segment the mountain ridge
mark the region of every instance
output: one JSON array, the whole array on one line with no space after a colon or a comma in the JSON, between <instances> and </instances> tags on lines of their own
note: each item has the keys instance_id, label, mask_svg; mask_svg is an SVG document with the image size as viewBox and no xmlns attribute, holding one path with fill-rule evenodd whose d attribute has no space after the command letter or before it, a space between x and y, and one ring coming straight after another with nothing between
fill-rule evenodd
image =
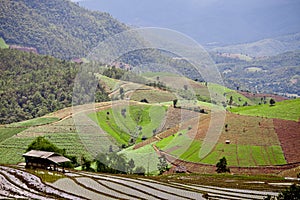
<instances>
[{"instance_id":1,"label":"mountain ridge","mask_svg":"<svg viewBox=\"0 0 300 200\"><path fill-rule=\"evenodd\" d=\"M67 59L78 58L86 56L88 52L100 42L111 35L127 30L127 26L111 17L108 13L90 11L77 5L77 4L67 0L57 0L41 2L37 0L24 0L20 1L14 0L10 1L0 0L0 36L9 44L17 45L36 48L40 54L51 55L63 59Z\"/></svg>"}]
</instances>

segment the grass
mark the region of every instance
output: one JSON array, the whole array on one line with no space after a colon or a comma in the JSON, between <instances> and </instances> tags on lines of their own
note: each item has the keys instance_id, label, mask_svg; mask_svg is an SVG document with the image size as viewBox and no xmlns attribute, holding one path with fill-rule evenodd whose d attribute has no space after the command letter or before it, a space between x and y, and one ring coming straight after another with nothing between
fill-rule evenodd
<instances>
[{"instance_id":1,"label":"grass","mask_svg":"<svg viewBox=\"0 0 300 200\"><path fill-rule=\"evenodd\" d=\"M166 106L158 106L144 105L140 105L131 105L128 107L123 106L119 106L101 111L95 114L90 114L89 117L90 117L99 124L102 129L113 137L120 144L125 144L127 145L131 137L138 137L136 142L140 142L142 137L144 136L148 138L152 136L154 130L158 128L163 120L166 112ZM125 110L126 108L125 115L122 115L122 110ZM137 127L141 127L140 129Z\"/></svg>"},{"instance_id":2,"label":"grass","mask_svg":"<svg viewBox=\"0 0 300 200\"><path fill-rule=\"evenodd\" d=\"M24 162L24 158L21 156L24 154L27 147L34 139L33 137L23 138L11 137L7 139L0 143L0 163L3 164L16 164L20 162Z\"/></svg>"},{"instance_id":3,"label":"grass","mask_svg":"<svg viewBox=\"0 0 300 200\"><path fill-rule=\"evenodd\" d=\"M130 98L131 100L140 101L143 99L148 99L146 100L150 103L158 103L171 101L177 98L176 97L174 94L173 94L169 92L165 91L158 90L152 89L154 90L138 90L134 91L134 92Z\"/></svg>"},{"instance_id":4,"label":"grass","mask_svg":"<svg viewBox=\"0 0 300 200\"><path fill-rule=\"evenodd\" d=\"M133 150L133 147L130 147L123 150L120 153L124 154L126 156L127 160L133 159L136 167L142 166L143 167L146 169L146 174L158 175L159 173L158 168L157 170L157 165L159 162L158 156L157 154L151 145L151 144L144 146L135 150Z\"/></svg>"},{"instance_id":5,"label":"grass","mask_svg":"<svg viewBox=\"0 0 300 200\"><path fill-rule=\"evenodd\" d=\"M269 146L242 145L230 144L229 145L223 144L217 144L215 150L202 160L201 159L201 163L212 164L216 164L221 157L226 157L228 165L233 166L241 166L246 167L253 166L257 166L262 165L260 166L271 165L277 165L286 164L286 162L282 150L280 146L273 145Z\"/></svg>"},{"instance_id":6,"label":"grass","mask_svg":"<svg viewBox=\"0 0 300 200\"><path fill-rule=\"evenodd\" d=\"M28 169L29 172L41 178L43 182L52 183L53 183L62 178L66 178L66 176L62 173L54 171L55 172L50 172L47 170L37 169L39 170L32 170Z\"/></svg>"},{"instance_id":7,"label":"grass","mask_svg":"<svg viewBox=\"0 0 300 200\"><path fill-rule=\"evenodd\" d=\"M20 162L24 162L24 158L22 156L25 152L28 146L35 138L34 136L28 136L19 134L22 136L20 137L10 137L0 142L0 163L5 164L16 164ZM44 133L44 137L61 149L65 149L68 155L76 156L79 162L79 158L83 155L90 160L92 158L90 154L86 149L82 142L77 133L70 133L66 132L62 133L56 133ZM35 131L35 127L32 127L32 131ZM11 128L7 128L8 130L13 129ZM47 131L49 130L44 130Z\"/></svg>"},{"instance_id":8,"label":"grass","mask_svg":"<svg viewBox=\"0 0 300 200\"><path fill-rule=\"evenodd\" d=\"M0 143L9 138L25 130L27 128L15 128L1 127L0 130Z\"/></svg>"},{"instance_id":9,"label":"grass","mask_svg":"<svg viewBox=\"0 0 300 200\"><path fill-rule=\"evenodd\" d=\"M210 154L204 158L200 160L199 153L202 145L202 141L198 140L193 140L187 136L187 130L184 130L161 140L156 143L156 146L174 156L186 161L202 163L215 165L222 157L226 157L229 166L241 166L245 167L263 165L261 166L270 165L277 165L286 164L283 152L280 145L276 145L277 143L275 139L266 142L274 145L255 145L253 141L248 141L248 144L243 141L246 139L239 139L244 144L232 144L218 143ZM259 137L259 134L253 135L254 138ZM240 137L246 137L246 135L240 135ZM257 144L264 144L264 142L260 142Z\"/></svg>"},{"instance_id":10,"label":"grass","mask_svg":"<svg viewBox=\"0 0 300 200\"><path fill-rule=\"evenodd\" d=\"M3 49L9 48L9 44L8 46L3 39L3 38L0 37L0 48Z\"/></svg>"},{"instance_id":11,"label":"grass","mask_svg":"<svg viewBox=\"0 0 300 200\"><path fill-rule=\"evenodd\" d=\"M300 100L298 97L298 99L282 101L280 102L276 102L274 106L271 106L267 104L263 105L247 106L243 107L239 107L230 109L231 112L243 115L255 116L259 116L269 118L275 118L289 120L298 121L300 117Z\"/></svg>"},{"instance_id":12,"label":"grass","mask_svg":"<svg viewBox=\"0 0 300 200\"><path fill-rule=\"evenodd\" d=\"M251 105L254 103L251 100L235 91L235 90L230 89L221 85L210 83L209 82L208 87L210 91L210 95L213 96L216 94L219 95L224 95L225 93L226 100L229 101L231 96L232 96L233 100L233 105L237 106L241 106L246 102Z\"/></svg>"},{"instance_id":13,"label":"grass","mask_svg":"<svg viewBox=\"0 0 300 200\"><path fill-rule=\"evenodd\" d=\"M42 117L40 118L30 119L30 120L14 123L13 123L9 125L6 126L8 127L25 127L38 126L52 123L60 120L58 119L60 118L52 117Z\"/></svg>"}]
</instances>

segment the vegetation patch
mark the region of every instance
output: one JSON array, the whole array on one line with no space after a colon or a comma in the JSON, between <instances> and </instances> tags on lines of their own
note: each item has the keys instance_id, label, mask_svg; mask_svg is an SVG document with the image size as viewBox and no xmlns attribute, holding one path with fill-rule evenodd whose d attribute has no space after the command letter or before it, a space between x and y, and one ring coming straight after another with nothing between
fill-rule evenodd
<instances>
[{"instance_id":1,"label":"vegetation patch","mask_svg":"<svg viewBox=\"0 0 300 200\"><path fill-rule=\"evenodd\" d=\"M175 99L176 98L175 95L167 91L163 91L154 89L152 90L138 90L134 91L130 98L131 100L140 101L143 99L145 99L150 103L158 103L171 101Z\"/></svg>"},{"instance_id":2,"label":"vegetation patch","mask_svg":"<svg viewBox=\"0 0 300 200\"><path fill-rule=\"evenodd\" d=\"M280 146L253 146L249 145L221 144L217 144L214 150L206 157L200 162L208 164L214 164L223 157L226 157L229 166L241 166L245 167L262 165L260 166L273 165L277 165L286 164L286 162L282 150Z\"/></svg>"},{"instance_id":3,"label":"vegetation patch","mask_svg":"<svg viewBox=\"0 0 300 200\"><path fill-rule=\"evenodd\" d=\"M88 115L95 121L99 124L102 129L116 139L116 141L120 144L128 145L129 143L138 142L153 136L156 132L163 120L166 113L166 106L160 106L144 105L140 104L140 105L121 106L117 106L109 109L103 110L95 114Z\"/></svg>"},{"instance_id":4,"label":"vegetation patch","mask_svg":"<svg viewBox=\"0 0 300 200\"><path fill-rule=\"evenodd\" d=\"M37 118L25 121L14 123L13 123L9 125L6 126L8 127L25 127L38 126L52 123L60 120L58 119L60 118L52 117L40 117L42 118Z\"/></svg>"},{"instance_id":5,"label":"vegetation patch","mask_svg":"<svg viewBox=\"0 0 300 200\"><path fill-rule=\"evenodd\" d=\"M6 44L2 37L0 37L0 48L5 49L5 48L9 48L9 45Z\"/></svg>"},{"instance_id":6,"label":"vegetation patch","mask_svg":"<svg viewBox=\"0 0 300 200\"><path fill-rule=\"evenodd\" d=\"M234 108L230 109L231 112L243 115L256 116L271 118L283 119L288 120L298 121L300 117L300 99L298 98L299 99L289 100L278 102L275 103L273 107L268 104L251 106L239 107Z\"/></svg>"},{"instance_id":7,"label":"vegetation patch","mask_svg":"<svg viewBox=\"0 0 300 200\"><path fill-rule=\"evenodd\" d=\"M128 159L133 159L136 167L138 167L140 166L145 168L146 170L146 174L150 174L157 175L159 174L159 172L157 168L157 165L159 162L158 156L154 149L153 150L152 144L150 144L134 150L133 147L130 147L123 150L120 153L125 155Z\"/></svg>"},{"instance_id":8,"label":"vegetation patch","mask_svg":"<svg viewBox=\"0 0 300 200\"><path fill-rule=\"evenodd\" d=\"M0 130L0 143L9 138L25 130L27 128L15 128L1 127Z\"/></svg>"}]
</instances>

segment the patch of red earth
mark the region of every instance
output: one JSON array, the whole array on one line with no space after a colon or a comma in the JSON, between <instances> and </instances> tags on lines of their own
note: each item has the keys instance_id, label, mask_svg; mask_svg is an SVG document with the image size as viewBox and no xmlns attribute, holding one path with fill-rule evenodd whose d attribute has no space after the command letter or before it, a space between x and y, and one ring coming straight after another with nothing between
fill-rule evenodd
<instances>
[{"instance_id":1,"label":"patch of red earth","mask_svg":"<svg viewBox=\"0 0 300 200\"><path fill-rule=\"evenodd\" d=\"M269 98L273 98L276 102L285 101L283 100L288 100L288 98L287 97L279 96L281 95L269 94L260 93L258 94L249 92L245 92L239 91L237 92L239 93L250 99L253 98L262 98L264 97Z\"/></svg>"},{"instance_id":2,"label":"patch of red earth","mask_svg":"<svg viewBox=\"0 0 300 200\"><path fill-rule=\"evenodd\" d=\"M273 119L275 130L277 134L287 162L290 163L300 162L300 156L299 158L300 152L300 121L297 122L293 121L284 120L278 119Z\"/></svg>"}]
</instances>

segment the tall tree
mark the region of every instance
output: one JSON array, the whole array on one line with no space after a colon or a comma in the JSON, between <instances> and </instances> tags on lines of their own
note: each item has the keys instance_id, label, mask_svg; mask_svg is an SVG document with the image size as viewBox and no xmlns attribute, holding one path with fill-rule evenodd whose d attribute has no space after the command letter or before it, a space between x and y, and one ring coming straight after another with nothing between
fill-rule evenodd
<instances>
[{"instance_id":1,"label":"tall tree","mask_svg":"<svg viewBox=\"0 0 300 200\"><path fill-rule=\"evenodd\" d=\"M167 170L168 166L168 165L165 155L161 155L163 156L159 157L159 164L158 162L157 167L160 173L160 175Z\"/></svg>"},{"instance_id":2,"label":"tall tree","mask_svg":"<svg viewBox=\"0 0 300 200\"><path fill-rule=\"evenodd\" d=\"M230 170L227 166L227 161L225 157L223 157L223 159L222 157L216 165L217 169L216 168L217 173L223 173L230 172Z\"/></svg>"}]
</instances>

